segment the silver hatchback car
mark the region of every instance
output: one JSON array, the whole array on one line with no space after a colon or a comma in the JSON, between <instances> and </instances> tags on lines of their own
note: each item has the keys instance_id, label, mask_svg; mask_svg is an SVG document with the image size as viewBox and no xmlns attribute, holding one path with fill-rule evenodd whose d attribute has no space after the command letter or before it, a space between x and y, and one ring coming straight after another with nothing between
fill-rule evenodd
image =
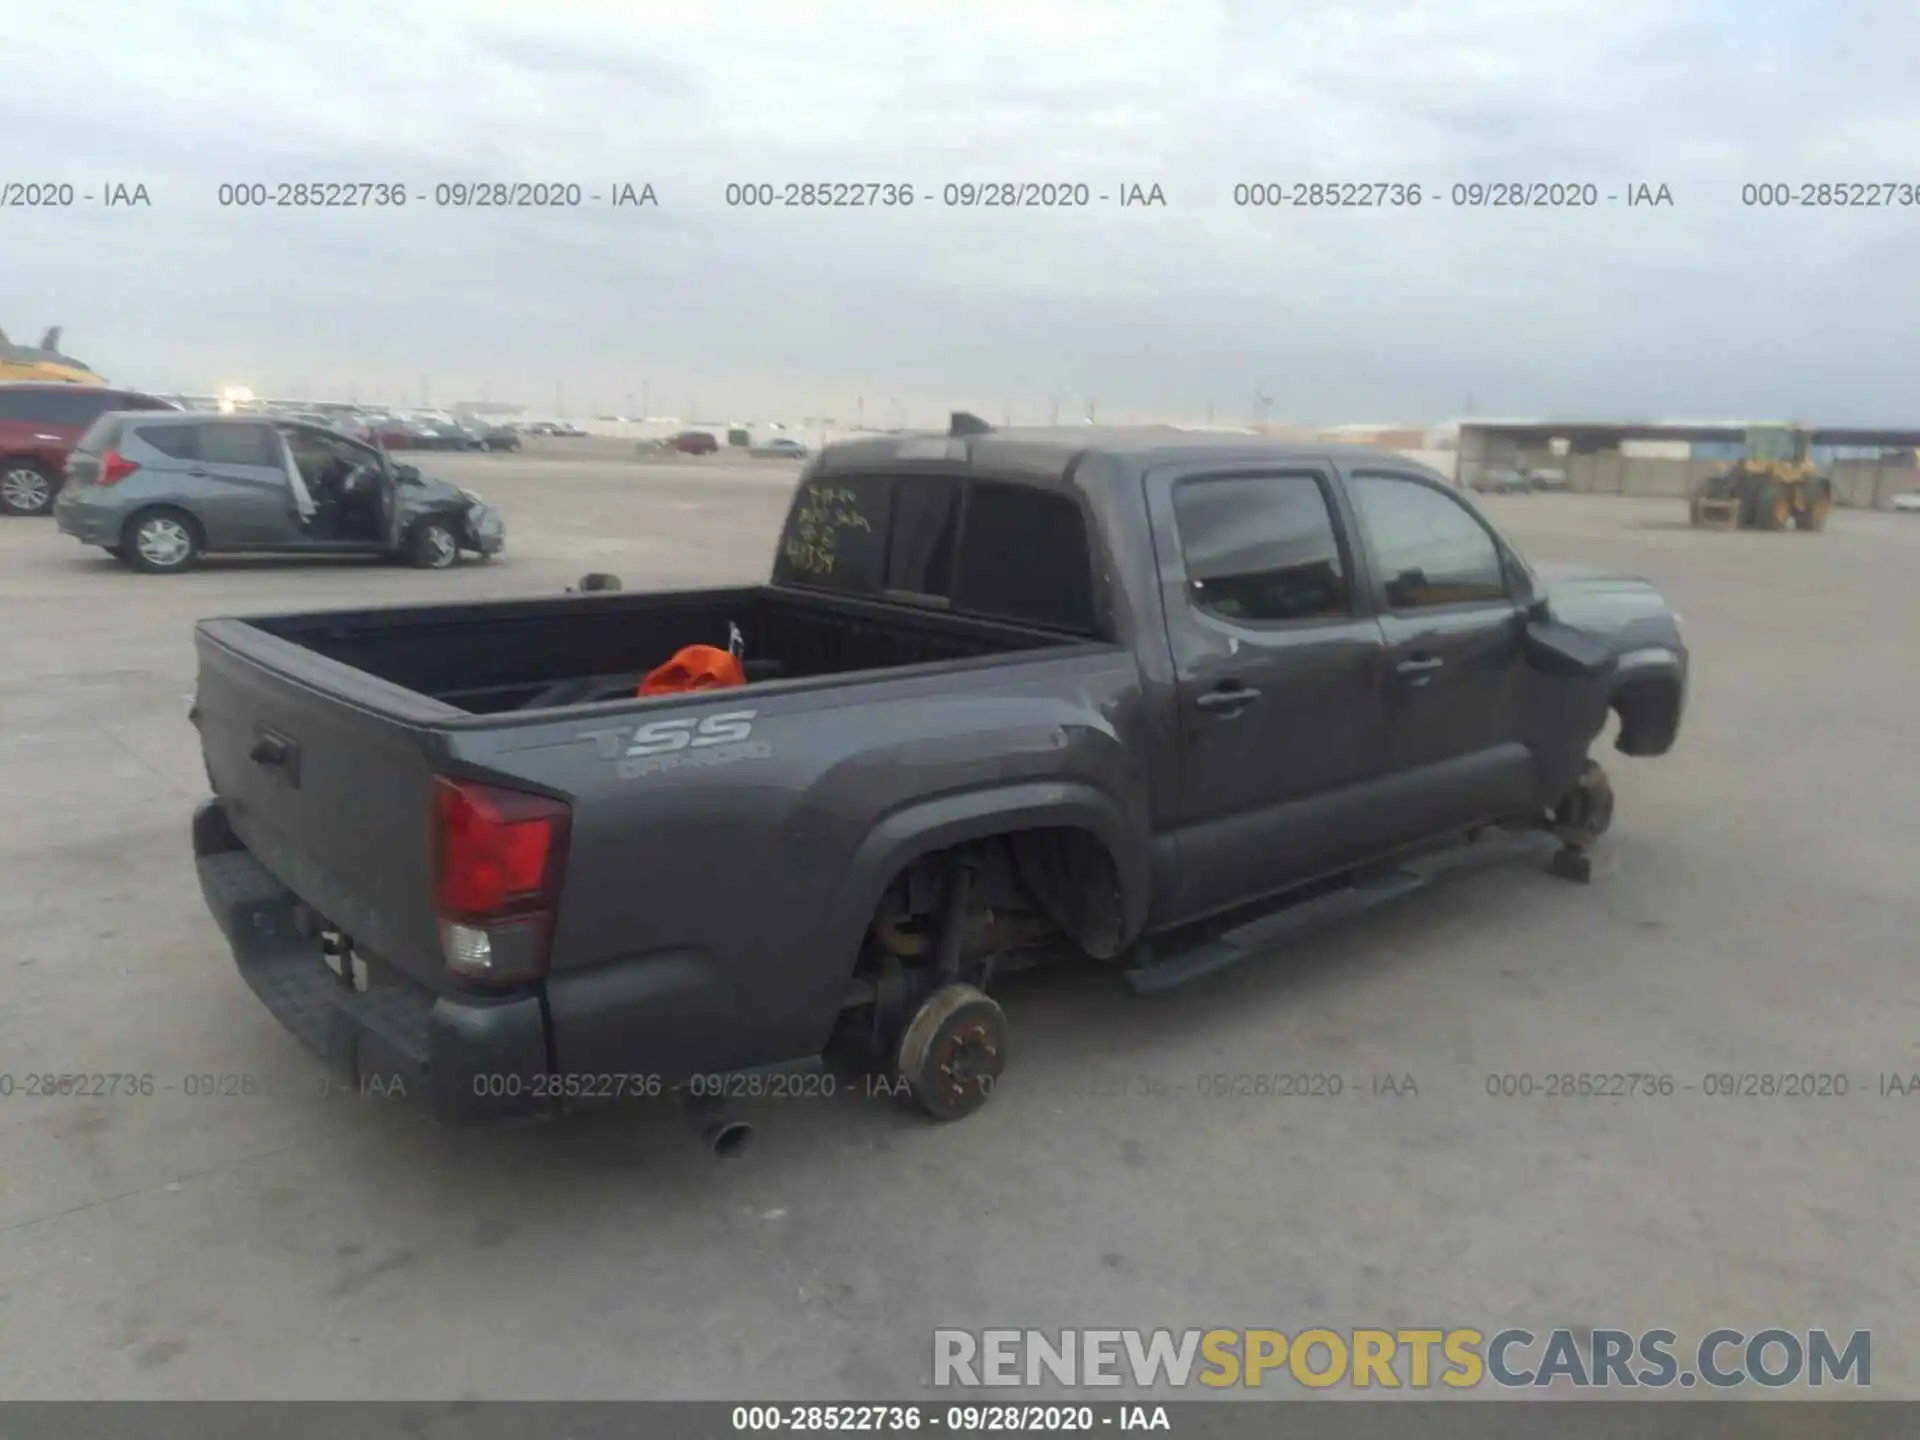
<instances>
[{"instance_id":1,"label":"silver hatchback car","mask_svg":"<svg viewBox=\"0 0 1920 1440\"><path fill-rule=\"evenodd\" d=\"M208 552L265 552L386 556L433 569L449 568L466 552L489 558L504 547L504 529L498 513L471 492L424 476L412 466L395 464L384 452L321 425L249 415L141 411L109 413L98 418L74 448L54 509L59 530L87 544L99 546L136 569L156 573L186 571Z\"/></svg>"}]
</instances>

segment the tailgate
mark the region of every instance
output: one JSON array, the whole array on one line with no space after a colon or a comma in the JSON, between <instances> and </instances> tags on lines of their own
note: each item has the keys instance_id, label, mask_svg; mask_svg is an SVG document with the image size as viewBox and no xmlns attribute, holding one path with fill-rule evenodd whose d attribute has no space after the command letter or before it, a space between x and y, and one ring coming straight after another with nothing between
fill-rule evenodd
<instances>
[{"instance_id":1,"label":"tailgate","mask_svg":"<svg viewBox=\"0 0 1920 1440\"><path fill-rule=\"evenodd\" d=\"M213 620L196 627L198 678L194 712L209 782L224 804L233 831L260 863L333 927L352 937L356 950L436 989L448 988L434 909L430 849L431 787L440 741L428 722L444 707L235 620Z\"/></svg>"}]
</instances>

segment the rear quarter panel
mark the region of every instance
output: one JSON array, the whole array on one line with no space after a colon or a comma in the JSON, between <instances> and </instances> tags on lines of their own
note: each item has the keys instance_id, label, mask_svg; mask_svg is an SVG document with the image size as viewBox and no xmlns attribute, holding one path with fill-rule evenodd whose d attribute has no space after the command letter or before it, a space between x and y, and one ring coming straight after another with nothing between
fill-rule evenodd
<instances>
[{"instance_id":1,"label":"rear quarter panel","mask_svg":"<svg viewBox=\"0 0 1920 1440\"><path fill-rule=\"evenodd\" d=\"M821 688L753 687L691 702L679 697L521 727L451 731L454 764L571 798L575 815L553 959L555 977L652 964L693 976L731 1022L712 1044L738 1053L715 1063L748 1063L815 1053L828 1037L878 894L910 855L1002 827L1010 810L1080 817L1107 841L1143 896L1149 802L1139 682L1131 656L1110 646Z\"/></svg>"},{"instance_id":2,"label":"rear quarter panel","mask_svg":"<svg viewBox=\"0 0 1920 1440\"><path fill-rule=\"evenodd\" d=\"M11 457L32 459L47 467L57 478L62 474L67 456L80 437L81 431L71 426L47 424L38 421L0 421L0 454Z\"/></svg>"}]
</instances>

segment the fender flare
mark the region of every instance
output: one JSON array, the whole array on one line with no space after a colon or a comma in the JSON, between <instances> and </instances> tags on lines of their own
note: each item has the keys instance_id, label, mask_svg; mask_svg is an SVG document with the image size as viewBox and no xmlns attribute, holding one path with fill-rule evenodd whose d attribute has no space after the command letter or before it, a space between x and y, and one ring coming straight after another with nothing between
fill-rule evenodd
<instances>
[{"instance_id":1,"label":"fender flare","mask_svg":"<svg viewBox=\"0 0 1920 1440\"><path fill-rule=\"evenodd\" d=\"M1668 752L1675 740L1685 706L1688 670L1679 653L1664 646L1648 646L1628 651L1620 657L1605 691L1606 707L1620 712L1623 726L1615 748L1628 755L1659 755ZM1629 715L1621 702L1633 694L1645 694L1650 690L1662 696L1653 713Z\"/></svg>"},{"instance_id":2,"label":"fender flare","mask_svg":"<svg viewBox=\"0 0 1920 1440\"><path fill-rule=\"evenodd\" d=\"M1677 653L1663 645L1637 647L1620 655L1609 678L1608 689L1609 701L1623 687L1632 683L1663 679L1672 681L1677 687L1684 688L1685 666Z\"/></svg>"}]
</instances>

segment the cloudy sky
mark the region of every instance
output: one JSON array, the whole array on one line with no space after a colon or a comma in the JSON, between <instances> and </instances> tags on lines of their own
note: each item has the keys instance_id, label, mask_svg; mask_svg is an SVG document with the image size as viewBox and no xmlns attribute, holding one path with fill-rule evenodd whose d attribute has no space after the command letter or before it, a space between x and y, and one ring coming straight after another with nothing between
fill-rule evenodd
<instances>
[{"instance_id":1,"label":"cloudy sky","mask_svg":"<svg viewBox=\"0 0 1920 1440\"><path fill-rule=\"evenodd\" d=\"M1889 0L1434 0L1147 0L938 3L358 0L316 4L12 0L0 97L0 182L72 184L73 208L0 208L0 321L17 340L63 323L69 348L114 378L171 390L247 382L261 392L441 403L483 395L581 414L647 405L654 414L930 419L957 405L1029 422L1061 417L1248 419L1263 392L1273 420L1429 422L1462 413L1675 417L1764 414L1864 423L1920 420L1920 205L1850 210L1746 207L1744 184L1860 181L1920 186L1920 12ZM400 209L265 210L222 207L220 186L301 181L400 184ZM1236 207L1237 183L1417 183L1420 207L1314 210ZM912 207L747 210L727 204L728 185L811 182L910 184ZM487 211L437 206L439 187L478 180L580 185L579 208ZM1456 183L1593 184L1595 209L1498 211L1450 204ZM1088 186L1085 209L971 209L943 204L948 184L1030 181ZM112 184L145 185L150 207L107 210L98 199ZM619 184L653 185L658 206L615 209L608 200ZM1637 184L1670 187L1672 206L1629 209L1624 196ZM1121 208L1118 194L1159 186L1165 206Z\"/></svg>"}]
</instances>

